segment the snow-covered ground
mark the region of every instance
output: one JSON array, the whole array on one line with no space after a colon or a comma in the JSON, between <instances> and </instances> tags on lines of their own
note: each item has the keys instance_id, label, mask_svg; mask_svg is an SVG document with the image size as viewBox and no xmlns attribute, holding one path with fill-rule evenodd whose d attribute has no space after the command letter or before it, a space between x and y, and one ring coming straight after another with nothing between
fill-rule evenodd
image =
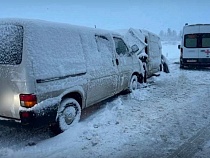
<instances>
[{"instance_id":1,"label":"snow-covered ground","mask_svg":"<svg viewBox=\"0 0 210 158\"><path fill-rule=\"evenodd\" d=\"M98 157L102 158L111 157L116 158L163 157L167 157L173 154L178 148L192 137L201 129L209 124L210 112L209 104L210 100L210 78L208 74L210 70L180 70L178 65L179 51L177 48L178 42L169 43L163 42L163 53L168 59L170 64L169 67L171 73L167 74L161 72L160 77L153 77L149 79L146 87L137 90L130 94L117 96L104 103L98 107L88 109L85 112L82 120L74 127L57 136L50 137L47 129L33 130L20 129L16 123L11 122L9 125L3 121L0 121L0 158L29 158L41 158L45 157L56 158L93 158ZM196 153L195 157L206 157L209 155L210 143L206 141L206 145L201 147L203 149Z\"/></svg>"}]
</instances>

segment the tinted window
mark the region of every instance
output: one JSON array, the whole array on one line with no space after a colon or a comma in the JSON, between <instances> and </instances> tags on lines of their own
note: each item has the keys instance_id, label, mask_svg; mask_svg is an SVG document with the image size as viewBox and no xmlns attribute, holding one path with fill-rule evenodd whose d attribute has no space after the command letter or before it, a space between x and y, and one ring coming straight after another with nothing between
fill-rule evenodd
<instances>
[{"instance_id":1,"label":"tinted window","mask_svg":"<svg viewBox=\"0 0 210 158\"><path fill-rule=\"evenodd\" d=\"M198 40L198 36L194 34L188 34L190 35L185 35L185 37L184 46L188 48L194 48L199 47L197 45L198 41L196 40Z\"/></svg>"},{"instance_id":2,"label":"tinted window","mask_svg":"<svg viewBox=\"0 0 210 158\"><path fill-rule=\"evenodd\" d=\"M13 65L20 64L22 59L23 40L23 29L21 26L11 25L0 25L0 64L8 64Z\"/></svg>"},{"instance_id":3,"label":"tinted window","mask_svg":"<svg viewBox=\"0 0 210 158\"><path fill-rule=\"evenodd\" d=\"M122 39L118 38L115 37L114 39L116 50L116 51L119 55L123 54L122 55L128 54L128 49L126 45Z\"/></svg>"},{"instance_id":4,"label":"tinted window","mask_svg":"<svg viewBox=\"0 0 210 158\"><path fill-rule=\"evenodd\" d=\"M188 34L184 36L184 46L187 48L206 48L208 47L209 49L210 45L210 34L208 33L200 33L198 34Z\"/></svg>"},{"instance_id":5,"label":"tinted window","mask_svg":"<svg viewBox=\"0 0 210 158\"><path fill-rule=\"evenodd\" d=\"M205 48L206 47L210 47L210 34L202 34L201 39L202 37L202 41L201 44L202 42L202 47Z\"/></svg>"}]
</instances>

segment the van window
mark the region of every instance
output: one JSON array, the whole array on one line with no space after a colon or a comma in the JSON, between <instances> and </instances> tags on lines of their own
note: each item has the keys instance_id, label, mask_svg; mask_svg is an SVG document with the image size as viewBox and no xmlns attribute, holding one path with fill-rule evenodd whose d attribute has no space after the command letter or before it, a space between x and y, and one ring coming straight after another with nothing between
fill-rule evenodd
<instances>
[{"instance_id":1,"label":"van window","mask_svg":"<svg viewBox=\"0 0 210 158\"><path fill-rule=\"evenodd\" d=\"M187 48L209 48L210 46L210 33L200 33L196 34L188 34L184 36L184 46Z\"/></svg>"},{"instance_id":2,"label":"van window","mask_svg":"<svg viewBox=\"0 0 210 158\"><path fill-rule=\"evenodd\" d=\"M129 52L127 47L123 40L120 38L113 37L115 38L113 38L114 40L117 54L122 55L128 54L128 52Z\"/></svg>"},{"instance_id":3,"label":"van window","mask_svg":"<svg viewBox=\"0 0 210 158\"><path fill-rule=\"evenodd\" d=\"M20 64L22 59L23 40L23 29L21 26L11 25L0 25L0 64L6 64L13 65Z\"/></svg>"},{"instance_id":4,"label":"van window","mask_svg":"<svg viewBox=\"0 0 210 158\"><path fill-rule=\"evenodd\" d=\"M97 46L97 48L101 58L102 58L103 63L101 63L102 65L105 64L105 66L108 62L108 64L112 64L112 45L110 41L109 41L107 37L99 35L95 35Z\"/></svg>"},{"instance_id":5,"label":"van window","mask_svg":"<svg viewBox=\"0 0 210 158\"><path fill-rule=\"evenodd\" d=\"M187 34L189 35L185 35L185 37L183 38L185 38L184 42L184 46L188 48L194 48L198 47L197 44L198 43L197 40L198 40L198 36L194 34Z\"/></svg>"},{"instance_id":6,"label":"van window","mask_svg":"<svg viewBox=\"0 0 210 158\"><path fill-rule=\"evenodd\" d=\"M201 41L202 45L202 48L210 47L210 34L208 34L210 33L202 34L201 38L202 36L202 43Z\"/></svg>"}]
</instances>

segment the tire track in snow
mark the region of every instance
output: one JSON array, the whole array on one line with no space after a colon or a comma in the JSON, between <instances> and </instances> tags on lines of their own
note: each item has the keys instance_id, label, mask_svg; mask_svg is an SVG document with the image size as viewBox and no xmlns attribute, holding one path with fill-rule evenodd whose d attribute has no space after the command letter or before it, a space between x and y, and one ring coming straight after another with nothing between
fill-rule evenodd
<instances>
[{"instance_id":1,"label":"tire track in snow","mask_svg":"<svg viewBox=\"0 0 210 158\"><path fill-rule=\"evenodd\" d=\"M197 134L193 136L186 142L177 149L173 154L168 157L169 158L191 158L197 151L201 150L201 146L205 143L205 141L210 139L210 124L208 124L208 125L200 130Z\"/></svg>"}]
</instances>

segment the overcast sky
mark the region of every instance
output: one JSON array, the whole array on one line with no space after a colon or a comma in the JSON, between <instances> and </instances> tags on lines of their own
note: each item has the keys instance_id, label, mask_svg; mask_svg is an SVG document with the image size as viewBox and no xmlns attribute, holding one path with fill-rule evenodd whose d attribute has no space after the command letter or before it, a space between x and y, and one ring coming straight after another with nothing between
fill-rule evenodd
<instances>
[{"instance_id":1,"label":"overcast sky","mask_svg":"<svg viewBox=\"0 0 210 158\"><path fill-rule=\"evenodd\" d=\"M179 32L185 23L210 23L210 0L178 0L174 1L170 0L107 0L103 1L97 0L35 0L0 0L0 18L14 17L40 19L61 22L70 23L76 25L81 25L85 26L94 27L95 25L99 28L110 29L114 30L117 29L124 29L132 27L135 28L140 28L149 30L157 34L162 30L166 31L168 27Z\"/></svg>"}]
</instances>

